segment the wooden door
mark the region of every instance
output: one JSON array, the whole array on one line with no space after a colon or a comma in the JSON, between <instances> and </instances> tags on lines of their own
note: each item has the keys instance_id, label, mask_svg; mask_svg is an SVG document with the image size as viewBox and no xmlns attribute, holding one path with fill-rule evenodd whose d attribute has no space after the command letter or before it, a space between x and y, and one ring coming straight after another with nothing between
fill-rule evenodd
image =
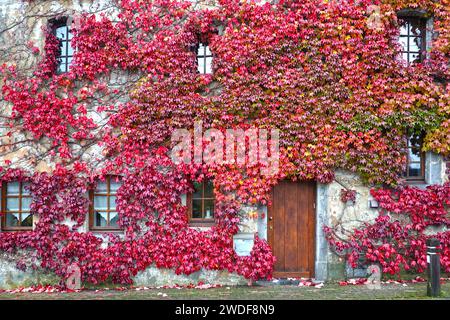
<instances>
[{"instance_id":1,"label":"wooden door","mask_svg":"<svg viewBox=\"0 0 450 320\"><path fill-rule=\"evenodd\" d=\"M269 242L277 259L274 270L274 277L314 277L315 235L315 196L316 184L312 182L304 182L282 181L272 190L272 204L268 212Z\"/></svg>"}]
</instances>

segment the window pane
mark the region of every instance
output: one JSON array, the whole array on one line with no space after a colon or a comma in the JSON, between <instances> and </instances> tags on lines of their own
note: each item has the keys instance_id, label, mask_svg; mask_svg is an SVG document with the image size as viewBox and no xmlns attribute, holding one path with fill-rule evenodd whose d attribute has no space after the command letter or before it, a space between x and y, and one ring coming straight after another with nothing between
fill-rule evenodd
<instances>
[{"instance_id":1,"label":"window pane","mask_svg":"<svg viewBox=\"0 0 450 320\"><path fill-rule=\"evenodd\" d=\"M410 150L409 148L409 161L412 162L420 162L420 149L415 148L411 148Z\"/></svg>"},{"instance_id":2,"label":"window pane","mask_svg":"<svg viewBox=\"0 0 450 320\"><path fill-rule=\"evenodd\" d=\"M407 51L408 49L408 38L406 37L400 37L399 40L399 42L402 47L403 51Z\"/></svg>"},{"instance_id":3,"label":"window pane","mask_svg":"<svg viewBox=\"0 0 450 320\"><path fill-rule=\"evenodd\" d=\"M412 62L420 62L420 54L418 53L411 53L409 56L409 61Z\"/></svg>"},{"instance_id":4,"label":"window pane","mask_svg":"<svg viewBox=\"0 0 450 320\"><path fill-rule=\"evenodd\" d=\"M212 57L207 57L206 60L206 68L205 73L207 74L211 74L212 72Z\"/></svg>"},{"instance_id":5,"label":"window pane","mask_svg":"<svg viewBox=\"0 0 450 320\"><path fill-rule=\"evenodd\" d=\"M107 185L106 181L99 181L97 184L96 192L101 193L106 193L107 191Z\"/></svg>"},{"instance_id":6,"label":"window pane","mask_svg":"<svg viewBox=\"0 0 450 320\"><path fill-rule=\"evenodd\" d=\"M195 199L202 198L202 185L203 185L202 183L194 182L194 191L193 198Z\"/></svg>"},{"instance_id":7,"label":"window pane","mask_svg":"<svg viewBox=\"0 0 450 320\"><path fill-rule=\"evenodd\" d=\"M192 205L192 218L202 218L201 208L201 204L202 200L195 200L194 198Z\"/></svg>"},{"instance_id":8,"label":"window pane","mask_svg":"<svg viewBox=\"0 0 450 320\"><path fill-rule=\"evenodd\" d=\"M19 198L7 198L6 204L7 210L8 211L18 211L19 209Z\"/></svg>"},{"instance_id":9,"label":"window pane","mask_svg":"<svg viewBox=\"0 0 450 320\"><path fill-rule=\"evenodd\" d=\"M214 200L205 200L204 203L204 207L205 213L204 218L207 219L212 219L214 216Z\"/></svg>"},{"instance_id":10,"label":"window pane","mask_svg":"<svg viewBox=\"0 0 450 320\"><path fill-rule=\"evenodd\" d=\"M9 182L7 185L7 195L18 195L19 193L20 187L20 183L18 182Z\"/></svg>"},{"instance_id":11,"label":"window pane","mask_svg":"<svg viewBox=\"0 0 450 320\"><path fill-rule=\"evenodd\" d=\"M118 213L116 212L110 212L110 226L113 227L118 227Z\"/></svg>"},{"instance_id":12,"label":"window pane","mask_svg":"<svg viewBox=\"0 0 450 320\"><path fill-rule=\"evenodd\" d=\"M212 54L208 45L207 47L206 45L205 50L205 55L211 55Z\"/></svg>"},{"instance_id":13,"label":"window pane","mask_svg":"<svg viewBox=\"0 0 450 320\"><path fill-rule=\"evenodd\" d=\"M110 210L114 210L116 207L116 196L110 196L109 208Z\"/></svg>"},{"instance_id":14,"label":"window pane","mask_svg":"<svg viewBox=\"0 0 450 320\"><path fill-rule=\"evenodd\" d=\"M73 57L68 57L67 59L67 63L66 70L69 71L71 67L73 59Z\"/></svg>"},{"instance_id":15,"label":"window pane","mask_svg":"<svg viewBox=\"0 0 450 320\"><path fill-rule=\"evenodd\" d=\"M410 31L411 31L410 35L419 36L421 36L423 31L422 29L422 25L420 20L416 19L411 21L411 26Z\"/></svg>"},{"instance_id":16,"label":"window pane","mask_svg":"<svg viewBox=\"0 0 450 320\"><path fill-rule=\"evenodd\" d=\"M62 41L61 44L61 54L62 56L66 56L67 54L66 55L67 49L67 43L66 41Z\"/></svg>"},{"instance_id":17,"label":"window pane","mask_svg":"<svg viewBox=\"0 0 450 320\"><path fill-rule=\"evenodd\" d=\"M205 54L205 48L204 44L200 43L198 47L197 54L199 56L204 56Z\"/></svg>"},{"instance_id":18,"label":"window pane","mask_svg":"<svg viewBox=\"0 0 450 320\"><path fill-rule=\"evenodd\" d=\"M6 226L10 227L14 227L19 226L19 215L18 213L16 214L6 214Z\"/></svg>"},{"instance_id":19,"label":"window pane","mask_svg":"<svg viewBox=\"0 0 450 320\"><path fill-rule=\"evenodd\" d=\"M95 212L94 223L95 226L98 227L106 227L107 225L107 212Z\"/></svg>"},{"instance_id":20,"label":"window pane","mask_svg":"<svg viewBox=\"0 0 450 320\"><path fill-rule=\"evenodd\" d=\"M409 51L415 52L419 52L421 49L421 39L419 38L411 38Z\"/></svg>"},{"instance_id":21,"label":"window pane","mask_svg":"<svg viewBox=\"0 0 450 320\"><path fill-rule=\"evenodd\" d=\"M59 39L64 40L66 39L67 35L67 27L65 26L61 26L56 29L56 35Z\"/></svg>"},{"instance_id":22,"label":"window pane","mask_svg":"<svg viewBox=\"0 0 450 320\"><path fill-rule=\"evenodd\" d=\"M94 206L95 210L106 210L108 209L107 200L108 197L106 196L95 196L94 199Z\"/></svg>"},{"instance_id":23,"label":"window pane","mask_svg":"<svg viewBox=\"0 0 450 320\"><path fill-rule=\"evenodd\" d=\"M120 180L116 181L116 178L111 178L110 181L110 192L112 193L116 193L116 192L119 188L121 185L122 184Z\"/></svg>"},{"instance_id":24,"label":"window pane","mask_svg":"<svg viewBox=\"0 0 450 320\"><path fill-rule=\"evenodd\" d=\"M408 25L407 23L403 23L400 27L400 35L408 35Z\"/></svg>"},{"instance_id":25,"label":"window pane","mask_svg":"<svg viewBox=\"0 0 450 320\"><path fill-rule=\"evenodd\" d=\"M33 199L28 197L26 198L22 198L22 211L30 211L30 207L32 200Z\"/></svg>"},{"instance_id":26,"label":"window pane","mask_svg":"<svg viewBox=\"0 0 450 320\"><path fill-rule=\"evenodd\" d=\"M403 53L402 54L403 61L404 60L408 62L409 61L408 58L409 57L408 53L405 52Z\"/></svg>"},{"instance_id":27,"label":"window pane","mask_svg":"<svg viewBox=\"0 0 450 320\"><path fill-rule=\"evenodd\" d=\"M74 51L73 47L72 47L70 42L68 42L68 56L73 56L74 52Z\"/></svg>"},{"instance_id":28,"label":"window pane","mask_svg":"<svg viewBox=\"0 0 450 320\"><path fill-rule=\"evenodd\" d=\"M201 57L197 59L198 65L198 69L199 73L203 74L204 73L205 73L204 69L205 65L205 59L202 57Z\"/></svg>"},{"instance_id":29,"label":"window pane","mask_svg":"<svg viewBox=\"0 0 450 320\"><path fill-rule=\"evenodd\" d=\"M207 198L212 198L214 196L213 189L213 185L212 181L207 181L206 183L205 181L204 193L204 197Z\"/></svg>"},{"instance_id":30,"label":"window pane","mask_svg":"<svg viewBox=\"0 0 450 320\"><path fill-rule=\"evenodd\" d=\"M58 65L58 69L57 72L59 73L63 73L67 71L67 67L65 63L61 63Z\"/></svg>"},{"instance_id":31,"label":"window pane","mask_svg":"<svg viewBox=\"0 0 450 320\"><path fill-rule=\"evenodd\" d=\"M413 177L417 177L421 175L420 164L421 163L410 163L409 166L409 176Z\"/></svg>"},{"instance_id":32,"label":"window pane","mask_svg":"<svg viewBox=\"0 0 450 320\"><path fill-rule=\"evenodd\" d=\"M28 183L22 183L22 195L29 195L31 194L29 190L30 184L31 183L26 182Z\"/></svg>"},{"instance_id":33,"label":"window pane","mask_svg":"<svg viewBox=\"0 0 450 320\"><path fill-rule=\"evenodd\" d=\"M32 227L33 219L32 220L33 215L30 213L22 213L21 217L22 219L22 221L21 226Z\"/></svg>"}]
</instances>

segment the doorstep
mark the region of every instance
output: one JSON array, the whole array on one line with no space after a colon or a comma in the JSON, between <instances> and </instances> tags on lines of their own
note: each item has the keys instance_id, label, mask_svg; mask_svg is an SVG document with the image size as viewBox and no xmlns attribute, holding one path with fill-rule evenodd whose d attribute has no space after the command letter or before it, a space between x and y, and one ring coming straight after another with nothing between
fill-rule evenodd
<instances>
[{"instance_id":1,"label":"doorstep","mask_svg":"<svg viewBox=\"0 0 450 320\"><path fill-rule=\"evenodd\" d=\"M316 281L313 279L308 279L302 278L304 279L286 278L276 278L278 279L268 280L259 280L254 282L253 285L258 286L267 286L265 287L283 285L283 286L290 285L295 286L299 286L300 282L305 281L310 281L318 283L322 283L320 281Z\"/></svg>"}]
</instances>

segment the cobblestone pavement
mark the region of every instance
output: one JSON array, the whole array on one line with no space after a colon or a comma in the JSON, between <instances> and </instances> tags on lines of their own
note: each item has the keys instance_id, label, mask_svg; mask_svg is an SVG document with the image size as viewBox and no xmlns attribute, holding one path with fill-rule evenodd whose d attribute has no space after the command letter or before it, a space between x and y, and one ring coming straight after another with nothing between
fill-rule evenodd
<instances>
[{"instance_id":1,"label":"cobblestone pavement","mask_svg":"<svg viewBox=\"0 0 450 320\"><path fill-rule=\"evenodd\" d=\"M363 285L356 285L340 286L337 284L326 284L321 288L278 285L274 286L230 287L224 287L205 289L151 289L138 291L134 290L116 291L118 290L103 290L99 291L91 290L86 290L76 293L0 293L0 299L51 299L67 299L71 300L100 299L157 299L161 300L180 299L249 299L261 300L268 299L296 300L305 299L317 300L324 299L343 300L406 299L429 299L426 295L426 283L412 283L405 286L400 284L383 284L380 289L370 289ZM443 299L450 300L450 283L448 282L442 284L442 296L434 299Z\"/></svg>"}]
</instances>

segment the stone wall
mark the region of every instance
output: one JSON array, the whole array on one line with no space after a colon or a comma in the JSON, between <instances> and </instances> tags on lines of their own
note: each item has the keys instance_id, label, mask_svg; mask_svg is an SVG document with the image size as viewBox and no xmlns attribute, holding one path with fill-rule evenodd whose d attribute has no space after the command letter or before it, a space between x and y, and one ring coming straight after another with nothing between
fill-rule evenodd
<instances>
[{"instance_id":1,"label":"stone wall","mask_svg":"<svg viewBox=\"0 0 450 320\"><path fill-rule=\"evenodd\" d=\"M197 284L200 282L207 284L233 285L246 285L248 282L245 278L234 273L229 273L228 271L216 270L203 270L187 275L177 275L173 270L167 269L160 269L152 266L137 274L133 279L135 286L146 286L151 287L167 285L182 285Z\"/></svg>"},{"instance_id":2,"label":"stone wall","mask_svg":"<svg viewBox=\"0 0 450 320\"><path fill-rule=\"evenodd\" d=\"M319 186L319 196L317 210L316 247L316 252L321 254L315 258L321 263L316 263L316 278L323 280L343 279L348 275L344 259L338 256L330 250L326 241L322 230L325 225L330 226L337 226L339 231L344 233L358 227L363 223L373 221L377 216L377 208L369 208L369 202L372 198L370 194L370 188L363 183L358 175L341 170L337 170L335 181L326 186ZM351 202L343 203L340 198L341 189L350 189L356 191L356 202Z\"/></svg>"},{"instance_id":3,"label":"stone wall","mask_svg":"<svg viewBox=\"0 0 450 320\"><path fill-rule=\"evenodd\" d=\"M48 284L55 285L59 283L60 279L59 277L52 273L45 272L41 270L35 270L31 268L27 268L26 270L19 270L16 265L16 261L15 256L12 256L6 253L0 253L0 289L13 289L19 287L27 287L41 284L42 285Z\"/></svg>"},{"instance_id":4,"label":"stone wall","mask_svg":"<svg viewBox=\"0 0 450 320\"><path fill-rule=\"evenodd\" d=\"M340 279L352 277L359 277L365 274L365 270L357 269L353 269L347 265L344 258L338 256L329 249L323 234L322 229L324 225L331 226L338 226L337 232L342 231L341 235L348 231L358 227L365 222L373 222L378 215L377 203L370 194L371 186L364 185L358 175L342 170L337 170L335 181L327 185L318 185L316 214L317 218L316 237L316 278L323 280L327 280ZM446 174L447 164L442 156L427 151L426 157L425 170L425 183L414 186L422 188L434 184L441 184L448 180L448 174ZM356 190L356 199L355 203L350 202L344 204L340 199L340 192L342 188ZM429 231L435 232L440 230Z\"/></svg>"}]
</instances>

